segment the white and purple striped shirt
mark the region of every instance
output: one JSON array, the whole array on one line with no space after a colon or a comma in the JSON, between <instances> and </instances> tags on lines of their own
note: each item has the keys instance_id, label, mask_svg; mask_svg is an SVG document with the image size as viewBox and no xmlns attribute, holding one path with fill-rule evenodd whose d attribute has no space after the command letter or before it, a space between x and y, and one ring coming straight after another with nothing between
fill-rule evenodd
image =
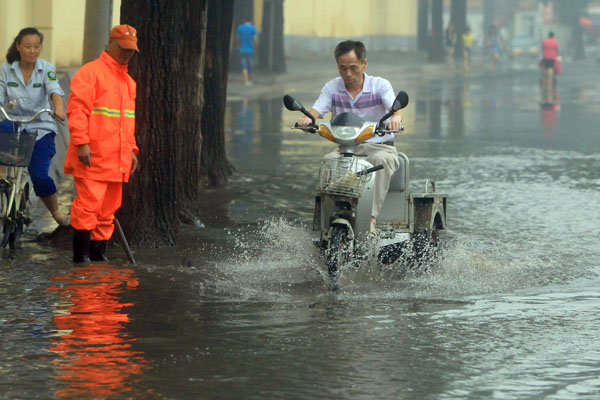
<instances>
[{"instance_id":1,"label":"white and purple striped shirt","mask_svg":"<svg viewBox=\"0 0 600 400\"><path fill-rule=\"evenodd\" d=\"M319 97L312 107L323 116L328 112L332 112L332 120L337 115L344 112L352 113L360 117L365 121L376 122L391 108L395 98L395 94L389 81L380 77L372 77L364 72L364 80L362 92L354 98L349 94L341 77L335 78L325 84ZM395 139L393 134L387 134L382 137L376 136L365 141L371 143L381 143Z\"/></svg>"}]
</instances>

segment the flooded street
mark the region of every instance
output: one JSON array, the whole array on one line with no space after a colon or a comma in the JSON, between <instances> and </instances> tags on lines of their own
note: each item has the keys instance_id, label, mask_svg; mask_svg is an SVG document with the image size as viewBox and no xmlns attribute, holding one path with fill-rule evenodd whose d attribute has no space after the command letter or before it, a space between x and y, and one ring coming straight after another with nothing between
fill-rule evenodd
<instances>
[{"instance_id":1,"label":"flooded street","mask_svg":"<svg viewBox=\"0 0 600 400\"><path fill-rule=\"evenodd\" d=\"M227 188L207 190L201 219L204 227L185 227L178 248L137 250L138 266L127 265L118 247L107 253L114 263L72 267L69 246L41 246L28 239L18 251L3 250L0 278L0 398L339 399L522 399L526 398L585 399L600 398L600 291L600 189L600 85L595 64L566 64L558 81L553 105L541 107L540 71L536 67L477 74L467 78L440 72L442 68L398 69L369 60L369 73L385 75L397 90L407 90L411 101L404 113L406 132L396 137L396 147L411 159L411 190L420 191L428 177L436 181L437 191L449 194L448 231L444 233L444 259L430 272L401 274L398 265L383 266L371 261L342 272L340 291L330 292L322 259L312 243L312 212L320 158L334 146L321 138L289 129L300 115L283 109L280 95L289 91L309 109L325 80L315 79L282 85L280 94L243 96L243 88L231 94L226 117L227 151L236 171Z\"/></svg>"}]
</instances>

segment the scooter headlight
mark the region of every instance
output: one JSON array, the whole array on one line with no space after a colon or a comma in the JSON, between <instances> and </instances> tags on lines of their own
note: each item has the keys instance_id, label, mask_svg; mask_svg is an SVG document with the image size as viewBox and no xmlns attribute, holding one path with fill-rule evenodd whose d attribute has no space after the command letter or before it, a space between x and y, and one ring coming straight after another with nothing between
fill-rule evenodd
<instances>
[{"instance_id":1,"label":"scooter headlight","mask_svg":"<svg viewBox=\"0 0 600 400\"><path fill-rule=\"evenodd\" d=\"M340 139L345 140L351 140L356 136L358 132L358 128L354 127L344 126L336 126L334 129L335 136Z\"/></svg>"}]
</instances>

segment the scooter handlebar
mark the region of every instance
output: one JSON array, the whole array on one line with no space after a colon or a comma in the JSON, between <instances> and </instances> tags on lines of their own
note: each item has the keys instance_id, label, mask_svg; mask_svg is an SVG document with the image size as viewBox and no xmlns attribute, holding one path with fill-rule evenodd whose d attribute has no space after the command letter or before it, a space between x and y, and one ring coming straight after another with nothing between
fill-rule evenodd
<instances>
[{"instance_id":1,"label":"scooter handlebar","mask_svg":"<svg viewBox=\"0 0 600 400\"><path fill-rule=\"evenodd\" d=\"M294 126L290 129L296 129L300 130L314 134L317 132L317 126L313 125L310 125L305 127L299 126L297 122L296 122Z\"/></svg>"},{"instance_id":2,"label":"scooter handlebar","mask_svg":"<svg viewBox=\"0 0 600 400\"><path fill-rule=\"evenodd\" d=\"M404 128L403 124L399 130L396 130L378 129L374 132L379 136L384 136L385 134L392 133L392 134L396 133L400 133L404 132Z\"/></svg>"}]
</instances>

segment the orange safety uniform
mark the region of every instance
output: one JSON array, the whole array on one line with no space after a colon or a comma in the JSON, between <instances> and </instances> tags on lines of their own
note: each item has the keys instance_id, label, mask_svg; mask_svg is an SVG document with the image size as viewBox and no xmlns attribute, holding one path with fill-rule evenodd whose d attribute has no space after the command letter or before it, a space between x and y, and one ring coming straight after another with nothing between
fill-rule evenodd
<instances>
[{"instance_id":1,"label":"orange safety uniform","mask_svg":"<svg viewBox=\"0 0 600 400\"><path fill-rule=\"evenodd\" d=\"M132 152L138 154L139 150L134 136L136 83L129 75L127 65L118 64L105 50L99 58L81 67L71 80L71 94L68 102L67 111L70 139L65 162L65 173L73 175L78 195L73 202L71 210L71 225L78 230L92 230L91 240L108 240L112 235L114 214L121 204L121 184L129 179L132 163ZM91 151L91 168L81 162L78 157L78 146L88 144Z\"/></svg>"}]
</instances>

